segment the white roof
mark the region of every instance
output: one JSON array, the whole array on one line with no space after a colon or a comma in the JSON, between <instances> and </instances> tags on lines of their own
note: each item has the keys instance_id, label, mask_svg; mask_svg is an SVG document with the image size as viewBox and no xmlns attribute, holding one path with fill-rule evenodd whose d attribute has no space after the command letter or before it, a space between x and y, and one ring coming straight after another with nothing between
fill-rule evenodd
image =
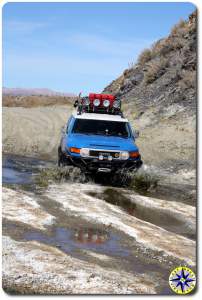
<instances>
[{"instance_id":1,"label":"white roof","mask_svg":"<svg viewBox=\"0 0 202 300\"><path fill-rule=\"evenodd\" d=\"M122 117L119 115L102 114L94 113L83 113L80 115L76 113L78 112L73 112L72 116L73 115L76 119L81 119L98 120L112 121L121 122L128 122L128 120L127 119Z\"/></svg>"}]
</instances>

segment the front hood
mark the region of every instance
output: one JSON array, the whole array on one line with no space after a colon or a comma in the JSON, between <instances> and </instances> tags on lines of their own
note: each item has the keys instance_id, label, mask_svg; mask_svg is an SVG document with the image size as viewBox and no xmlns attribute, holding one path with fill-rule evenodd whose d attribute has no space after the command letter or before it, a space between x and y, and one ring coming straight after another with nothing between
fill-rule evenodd
<instances>
[{"instance_id":1,"label":"front hood","mask_svg":"<svg viewBox=\"0 0 202 300\"><path fill-rule=\"evenodd\" d=\"M126 138L107 136L90 135L76 134L72 134L67 137L67 140L66 145L69 149L71 147L82 148L105 149L114 150L137 151L138 149L134 142L135 141L131 138Z\"/></svg>"}]
</instances>

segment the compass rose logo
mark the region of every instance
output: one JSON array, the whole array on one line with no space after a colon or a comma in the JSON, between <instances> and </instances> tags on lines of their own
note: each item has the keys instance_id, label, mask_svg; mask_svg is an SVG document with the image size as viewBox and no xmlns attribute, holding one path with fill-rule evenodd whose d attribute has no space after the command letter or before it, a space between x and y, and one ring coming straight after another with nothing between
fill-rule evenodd
<instances>
[{"instance_id":1,"label":"compass rose logo","mask_svg":"<svg viewBox=\"0 0 202 300\"><path fill-rule=\"evenodd\" d=\"M180 294L187 294L191 292L195 287L196 283L196 277L194 272L190 269L184 266L180 267L178 267L173 270L170 275L169 279L169 283L171 288L175 293Z\"/></svg>"}]
</instances>

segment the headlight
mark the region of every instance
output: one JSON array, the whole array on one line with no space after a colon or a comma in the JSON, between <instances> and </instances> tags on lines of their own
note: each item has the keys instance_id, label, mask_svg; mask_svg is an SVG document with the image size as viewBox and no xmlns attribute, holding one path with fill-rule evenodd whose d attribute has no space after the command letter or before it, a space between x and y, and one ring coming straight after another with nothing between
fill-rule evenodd
<instances>
[{"instance_id":1,"label":"headlight","mask_svg":"<svg viewBox=\"0 0 202 300\"><path fill-rule=\"evenodd\" d=\"M95 99L93 102L93 105L97 107L98 106L100 105L100 100L99 99Z\"/></svg>"},{"instance_id":2,"label":"headlight","mask_svg":"<svg viewBox=\"0 0 202 300\"><path fill-rule=\"evenodd\" d=\"M110 101L108 100L104 100L103 103L104 108L105 107L109 107L110 103Z\"/></svg>"},{"instance_id":3,"label":"headlight","mask_svg":"<svg viewBox=\"0 0 202 300\"><path fill-rule=\"evenodd\" d=\"M81 156L84 157L88 157L89 155L89 149L85 148L81 148L80 153Z\"/></svg>"},{"instance_id":4,"label":"headlight","mask_svg":"<svg viewBox=\"0 0 202 300\"><path fill-rule=\"evenodd\" d=\"M120 103L121 105L120 101L114 101L113 106L115 108L120 108Z\"/></svg>"},{"instance_id":5,"label":"headlight","mask_svg":"<svg viewBox=\"0 0 202 300\"><path fill-rule=\"evenodd\" d=\"M125 151L124 152L120 152L120 159L125 160L127 160L129 157L129 153Z\"/></svg>"}]
</instances>

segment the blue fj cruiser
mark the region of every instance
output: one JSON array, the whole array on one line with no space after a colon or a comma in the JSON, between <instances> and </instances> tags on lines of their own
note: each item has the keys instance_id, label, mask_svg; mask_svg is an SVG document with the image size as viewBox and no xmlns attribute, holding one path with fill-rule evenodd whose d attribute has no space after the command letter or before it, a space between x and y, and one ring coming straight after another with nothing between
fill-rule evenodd
<instances>
[{"instance_id":1,"label":"blue fj cruiser","mask_svg":"<svg viewBox=\"0 0 202 300\"><path fill-rule=\"evenodd\" d=\"M82 171L92 173L102 172L109 173L109 172L113 173L117 171L126 169L131 170L138 169L142 164L141 156L138 148L135 143L138 133L133 131L128 120L123 115L121 111L121 102L111 95L101 94L89 94L89 97L80 98L76 101L74 106L77 108L72 114L62 132L61 140L58 149L58 166L71 165L79 167Z\"/></svg>"}]
</instances>

